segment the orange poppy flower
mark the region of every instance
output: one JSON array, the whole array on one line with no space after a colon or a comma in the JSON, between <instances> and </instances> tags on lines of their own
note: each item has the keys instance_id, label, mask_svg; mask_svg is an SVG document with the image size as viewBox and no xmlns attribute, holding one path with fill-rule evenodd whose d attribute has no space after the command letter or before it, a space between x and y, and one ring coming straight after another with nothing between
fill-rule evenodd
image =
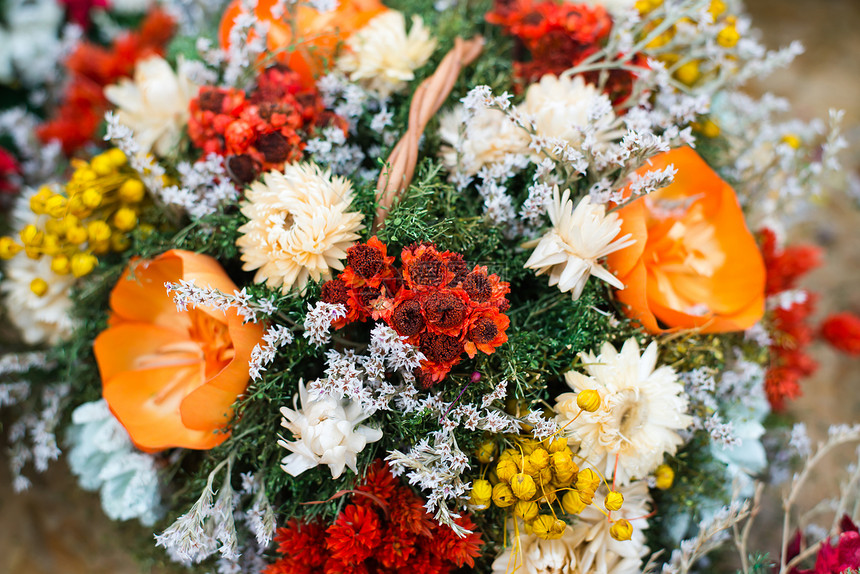
<instances>
[{"instance_id":1,"label":"orange poppy flower","mask_svg":"<svg viewBox=\"0 0 860 574\"><path fill-rule=\"evenodd\" d=\"M275 18L271 12L277 0L259 0L254 11L256 17L270 25L267 37L268 52L278 53L278 60L300 75L307 86L313 85L315 78L331 64L339 44L345 40L354 32L365 25L373 18L388 9L378 0L340 0L337 9L322 13L305 4L294 7L295 26L297 30L295 36L287 18ZM221 46L226 50L230 44L230 34L236 18L242 11L241 0L233 0L223 15L219 32Z\"/></svg>"},{"instance_id":2,"label":"orange poppy flower","mask_svg":"<svg viewBox=\"0 0 860 574\"><path fill-rule=\"evenodd\" d=\"M245 391L249 378L248 365L253 347L262 340L263 328L260 324L246 323L232 308L226 312L204 306L180 312L165 288L165 282L194 281L197 286L208 286L230 294L237 288L214 258L186 251L171 250L148 262L133 261L111 293L109 327L95 339L94 350L103 385L103 395L110 408L140 449L151 452L173 447L209 449L221 444L230 434L224 430L232 415L231 407L236 398Z\"/></svg>"},{"instance_id":3,"label":"orange poppy flower","mask_svg":"<svg viewBox=\"0 0 860 574\"><path fill-rule=\"evenodd\" d=\"M696 329L704 333L730 332L747 329L756 323L764 313L765 268L761 254L746 224L734 190L715 173L694 150L684 147L659 155L637 171L641 174L673 164L677 172L673 184L632 202L617 211L623 222L620 235L630 233L636 241L634 245L607 256L608 266L627 287L615 293L629 316L640 322L647 331L657 333L675 329Z\"/></svg>"}]
</instances>

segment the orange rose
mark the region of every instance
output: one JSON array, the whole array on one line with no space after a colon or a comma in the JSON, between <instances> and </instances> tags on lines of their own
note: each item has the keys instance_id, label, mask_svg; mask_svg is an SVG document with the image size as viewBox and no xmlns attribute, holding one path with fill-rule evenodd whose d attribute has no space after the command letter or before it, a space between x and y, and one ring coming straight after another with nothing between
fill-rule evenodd
<instances>
[{"instance_id":1,"label":"orange rose","mask_svg":"<svg viewBox=\"0 0 860 574\"><path fill-rule=\"evenodd\" d=\"M657 333L684 328L713 333L743 330L752 326L762 317L764 310L765 267L757 245L747 227L734 190L713 171L694 150L684 147L660 155L638 170L639 174L673 164L677 172L672 185L627 204L618 211L623 223L620 235L630 233L637 243L607 256L608 266L627 287L615 293L629 316L639 321L648 332Z\"/></svg>"},{"instance_id":2,"label":"orange rose","mask_svg":"<svg viewBox=\"0 0 860 574\"><path fill-rule=\"evenodd\" d=\"M232 309L226 312L207 308L196 308L180 313L165 288L165 282L194 281L198 287L208 286L232 295L236 287L215 259L187 251L171 250L148 262L133 262L111 293L109 327L95 339L94 350L103 385L103 396L138 448L151 452L171 447L210 449L222 443L230 433L222 431L232 416L231 405L245 391L249 378L248 365L252 349L262 339L263 327L259 324L247 323Z\"/></svg>"},{"instance_id":3,"label":"orange rose","mask_svg":"<svg viewBox=\"0 0 860 574\"><path fill-rule=\"evenodd\" d=\"M253 14L259 19L269 23L270 27L267 37L268 52L278 53L278 60L299 74L308 85L312 85L318 75L331 65L339 45L354 32L365 25L374 17L388 9L378 0L340 0L337 9L322 13L302 3L293 8L298 39L294 41L294 35L287 16L277 19L271 14L277 0L259 0ZM230 34L236 17L242 12L241 0L233 0L223 15L219 31L221 46L226 50L230 44Z\"/></svg>"}]
</instances>

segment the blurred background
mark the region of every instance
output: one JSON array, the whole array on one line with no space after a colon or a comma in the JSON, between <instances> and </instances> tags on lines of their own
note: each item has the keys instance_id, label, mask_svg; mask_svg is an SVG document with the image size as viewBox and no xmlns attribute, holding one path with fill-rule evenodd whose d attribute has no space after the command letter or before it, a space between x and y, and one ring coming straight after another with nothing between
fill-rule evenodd
<instances>
[{"instance_id":1,"label":"blurred background","mask_svg":"<svg viewBox=\"0 0 860 574\"><path fill-rule=\"evenodd\" d=\"M13 495L5 452L0 455L0 574L101 574L166 573L164 569L136 562L125 542L136 537L146 541L147 531L135 524L118 525L103 516L97 496L80 490L63 462L53 465L45 475L32 475L33 489L21 495ZM844 156L847 169L860 176L860 22L860 0L747 0L747 6L768 47L781 47L796 39L802 41L807 51L788 69L777 72L764 83L750 85L749 91L757 95L768 91L790 100L799 119L826 118L829 108L845 109L845 126L849 147ZM825 248L825 264L806 279L806 285L827 294L819 303L817 318L838 310L860 311L860 214L846 194L831 201L815 219L797 231L795 240L811 241ZM804 382L804 396L790 404L790 415L806 423L813 440L822 437L830 424L860 422L860 359L852 360L820 344L813 350L821 366L814 378ZM838 472L856 459L853 449L845 448L819 468L807 490L816 502L837 493ZM774 492L764 503L752 549L775 552L779 544L779 501Z\"/></svg>"}]
</instances>

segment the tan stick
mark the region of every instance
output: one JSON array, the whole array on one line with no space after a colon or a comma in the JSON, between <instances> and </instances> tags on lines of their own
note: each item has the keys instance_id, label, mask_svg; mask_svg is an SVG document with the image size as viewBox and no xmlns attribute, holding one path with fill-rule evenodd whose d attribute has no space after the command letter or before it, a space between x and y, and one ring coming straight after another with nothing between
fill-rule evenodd
<instances>
[{"instance_id":1,"label":"tan stick","mask_svg":"<svg viewBox=\"0 0 860 574\"><path fill-rule=\"evenodd\" d=\"M419 140L431 118L436 114L448 97L462 69L474 61L480 55L485 41L480 35L468 40L456 37L454 46L444 58L433 75L424 80L415 92L410 106L408 128L391 153L379 177L377 184L377 197L378 207L373 228L377 229L383 225L389 209L394 201L411 182L417 164Z\"/></svg>"}]
</instances>

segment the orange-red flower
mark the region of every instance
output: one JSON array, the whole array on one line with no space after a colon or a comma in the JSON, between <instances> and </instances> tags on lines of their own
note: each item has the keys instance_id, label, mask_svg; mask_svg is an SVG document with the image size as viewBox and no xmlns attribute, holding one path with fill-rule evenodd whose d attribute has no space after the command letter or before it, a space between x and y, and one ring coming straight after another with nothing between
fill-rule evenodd
<instances>
[{"instance_id":1,"label":"orange-red flower","mask_svg":"<svg viewBox=\"0 0 860 574\"><path fill-rule=\"evenodd\" d=\"M340 0L337 9L322 13L303 3L290 9L294 11L295 32L289 25L290 17L276 18L272 13L277 0L259 0L254 11L256 18L270 24L267 39L268 51L278 55L278 60L299 74L308 86L313 84L314 80L333 60L338 46L354 32L365 25L374 17L388 9L378 0ZM242 11L241 0L234 0L224 13L219 30L221 46L226 49L230 44L230 34L236 18Z\"/></svg>"},{"instance_id":2,"label":"orange-red flower","mask_svg":"<svg viewBox=\"0 0 860 574\"><path fill-rule=\"evenodd\" d=\"M103 385L103 396L136 445L143 450L154 451L172 447L207 449L217 446L230 434L224 430L232 415L231 405L245 390L249 379L248 364L254 346L262 340L263 328L260 324L247 323L232 309L225 311L204 307L179 311L165 288L165 282L194 281L197 286L214 288L231 295L237 288L214 258L186 251L171 250L150 261L133 261L110 295L111 315L108 328L95 339L94 349Z\"/></svg>"},{"instance_id":3,"label":"orange-red flower","mask_svg":"<svg viewBox=\"0 0 860 574\"><path fill-rule=\"evenodd\" d=\"M637 243L608 256L608 266L627 287L617 292L617 297L630 317L640 322L648 332L658 333L677 328L696 329L705 333L731 332L749 328L761 318L764 312L765 266L755 240L747 227L734 190L725 182L691 148L683 147L657 156L639 170L639 174L673 165L678 171L672 184L647 196L635 200L618 210L623 222L621 234L631 234Z\"/></svg>"}]
</instances>

